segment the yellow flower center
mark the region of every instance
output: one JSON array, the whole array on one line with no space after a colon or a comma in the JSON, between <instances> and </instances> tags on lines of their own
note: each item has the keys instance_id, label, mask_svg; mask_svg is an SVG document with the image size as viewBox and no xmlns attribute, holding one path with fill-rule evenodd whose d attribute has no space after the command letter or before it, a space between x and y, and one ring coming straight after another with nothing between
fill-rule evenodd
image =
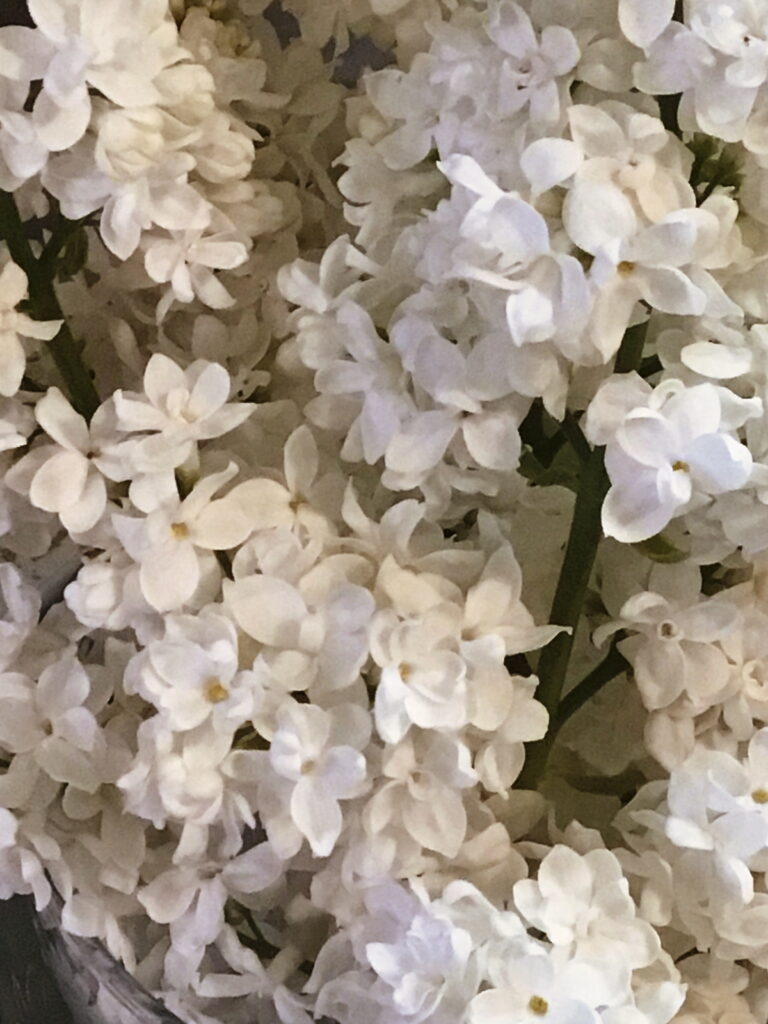
<instances>
[{"instance_id":1,"label":"yellow flower center","mask_svg":"<svg viewBox=\"0 0 768 1024\"><path fill-rule=\"evenodd\" d=\"M549 1008L548 1002L542 997L538 995L533 995L529 1001L528 1006L529 1010L534 1014L540 1016L545 1016Z\"/></svg>"},{"instance_id":2,"label":"yellow flower center","mask_svg":"<svg viewBox=\"0 0 768 1024\"><path fill-rule=\"evenodd\" d=\"M173 522L170 528L173 535L176 540L186 539L189 535L189 530L187 525L182 522Z\"/></svg>"},{"instance_id":3,"label":"yellow flower center","mask_svg":"<svg viewBox=\"0 0 768 1024\"><path fill-rule=\"evenodd\" d=\"M617 266L617 270L620 275L624 277L627 277L631 275L635 269L635 263L627 260L620 262Z\"/></svg>"},{"instance_id":4,"label":"yellow flower center","mask_svg":"<svg viewBox=\"0 0 768 1024\"><path fill-rule=\"evenodd\" d=\"M754 802L760 804L764 804L768 803L768 791L764 788L758 788L752 792L751 796Z\"/></svg>"},{"instance_id":5,"label":"yellow flower center","mask_svg":"<svg viewBox=\"0 0 768 1024\"><path fill-rule=\"evenodd\" d=\"M690 467L688 463L682 460L676 460L672 465L672 469L676 471L690 472Z\"/></svg>"},{"instance_id":6,"label":"yellow flower center","mask_svg":"<svg viewBox=\"0 0 768 1024\"><path fill-rule=\"evenodd\" d=\"M218 678L214 677L206 682L204 689L206 699L213 704L218 703L227 699L229 695L229 691L221 682Z\"/></svg>"}]
</instances>

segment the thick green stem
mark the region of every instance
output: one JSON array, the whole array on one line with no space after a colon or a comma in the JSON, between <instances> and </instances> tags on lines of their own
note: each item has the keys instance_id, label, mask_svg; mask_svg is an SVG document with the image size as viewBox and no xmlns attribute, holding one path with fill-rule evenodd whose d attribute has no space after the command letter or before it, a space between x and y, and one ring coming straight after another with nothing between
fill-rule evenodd
<instances>
[{"instance_id":1,"label":"thick green stem","mask_svg":"<svg viewBox=\"0 0 768 1024\"><path fill-rule=\"evenodd\" d=\"M572 522L550 615L550 622L567 627L569 631L557 635L542 651L538 666L539 685L536 692L537 699L546 707L553 723L558 709L586 593L602 533L601 508L610 483L604 465L605 447L594 448L582 468ZM557 730L552 727L543 739L527 746L525 765L516 785L520 788L536 788L544 773ZM640 365L646 325L639 325L626 331L614 365L615 371L621 373L635 369Z\"/></svg>"},{"instance_id":2,"label":"thick green stem","mask_svg":"<svg viewBox=\"0 0 768 1024\"><path fill-rule=\"evenodd\" d=\"M604 448L600 447L593 450L587 463L583 468L569 537L549 621L569 628L567 632L560 633L543 649L538 666L539 685L535 696L547 709L553 720L559 704L573 647L578 622L601 536L600 510L608 488L608 481L604 466ZM555 736L551 728L545 737L527 748L525 765L517 784L521 788L535 788L544 771Z\"/></svg>"},{"instance_id":3,"label":"thick green stem","mask_svg":"<svg viewBox=\"0 0 768 1024\"><path fill-rule=\"evenodd\" d=\"M576 418L570 410L567 410L562 423L562 430L571 445L575 451L580 463L585 464L589 461L591 451L590 447Z\"/></svg>"},{"instance_id":4,"label":"thick green stem","mask_svg":"<svg viewBox=\"0 0 768 1024\"><path fill-rule=\"evenodd\" d=\"M31 313L35 319L44 320L64 319L54 286L54 267L37 260L33 253L14 199L10 193L0 190L0 238L6 242L12 259L27 275ZM48 343L49 350L71 400L73 407L89 421L100 402L94 383L81 357L80 352L68 326L65 322L54 339Z\"/></svg>"}]
</instances>

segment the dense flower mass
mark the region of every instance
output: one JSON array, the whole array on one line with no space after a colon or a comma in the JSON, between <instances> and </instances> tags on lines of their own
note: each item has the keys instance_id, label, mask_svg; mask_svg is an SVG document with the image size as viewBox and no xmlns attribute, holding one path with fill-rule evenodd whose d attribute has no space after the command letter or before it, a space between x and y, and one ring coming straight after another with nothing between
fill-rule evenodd
<instances>
[{"instance_id":1,"label":"dense flower mass","mask_svg":"<svg viewBox=\"0 0 768 1024\"><path fill-rule=\"evenodd\" d=\"M100 941L145 988L188 1024L643 1024L764 1024L768 1010L768 114L768 14L750 0L281 0L139 0L127 11L118 0L29 0L30 24L0 26L0 897L31 893L39 909L59 898L65 930Z\"/></svg>"}]
</instances>

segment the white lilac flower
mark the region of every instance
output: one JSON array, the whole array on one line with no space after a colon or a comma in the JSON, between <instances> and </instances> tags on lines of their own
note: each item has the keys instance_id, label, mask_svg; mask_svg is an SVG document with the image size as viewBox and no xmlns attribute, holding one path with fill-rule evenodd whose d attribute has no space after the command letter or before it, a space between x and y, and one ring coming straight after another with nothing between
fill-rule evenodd
<instances>
[{"instance_id":1,"label":"white lilac flower","mask_svg":"<svg viewBox=\"0 0 768 1024\"><path fill-rule=\"evenodd\" d=\"M223 863L211 862L183 863L161 872L138 892L138 898L153 921L169 925L174 952L186 951L191 958L197 954L199 960L205 947L215 941L225 926L224 905L231 895L252 895L266 889L281 877L283 870L282 864L268 843L261 843Z\"/></svg>"},{"instance_id":2,"label":"white lilac flower","mask_svg":"<svg viewBox=\"0 0 768 1024\"><path fill-rule=\"evenodd\" d=\"M691 154L664 126L658 118L619 101L610 99L595 104L573 104L567 112L570 133L584 159L575 169L575 182L592 180L609 182L636 201L642 212L653 224L680 210L694 208L695 197L688 179Z\"/></svg>"},{"instance_id":3,"label":"white lilac flower","mask_svg":"<svg viewBox=\"0 0 768 1024\"><path fill-rule=\"evenodd\" d=\"M452 906L430 901L420 886L408 887L391 880L368 886L363 894L364 906L348 928L334 936L321 951L307 989L317 993L317 1010L348 1024L356 1018L355 1013L377 1021L389 1020L456 1024L465 1018L467 1004L477 990L481 979L480 959L473 945L473 935L461 925L465 922L452 920Z\"/></svg>"},{"instance_id":4,"label":"white lilac flower","mask_svg":"<svg viewBox=\"0 0 768 1024\"><path fill-rule=\"evenodd\" d=\"M72 0L31 0L30 13L40 34L50 45L50 61L42 77L43 88L35 102L33 114L39 135L49 149L57 151L69 148L84 134L91 116L90 85L119 106L150 105L160 97L152 81L162 69L185 57L185 51L178 46L176 29L168 18L166 4L151 0L140 0L131 19L122 19L120 4L115 0L96 5L82 5ZM37 69L31 64L25 70L29 80L37 75Z\"/></svg>"},{"instance_id":5,"label":"white lilac flower","mask_svg":"<svg viewBox=\"0 0 768 1024\"><path fill-rule=\"evenodd\" d=\"M219 234L206 234L204 229L174 231L169 238L145 236L142 242L145 253L144 263L149 277L157 283L169 283L169 288L160 302L157 313L158 320L162 320L173 299L187 303L198 297L209 308L222 309L234 305L235 300L212 272L215 269L232 269L242 265L248 257L246 246L240 241L223 232Z\"/></svg>"},{"instance_id":6,"label":"white lilac flower","mask_svg":"<svg viewBox=\"0 0 768 1024\"><path fill-rule=\"evenodd\" d=\"M347 582L341 568L362 567L356 557L342 556L339 564L332 556L311 568L290 561L298 552L296 543L286 543L284 551L289 564L270 564L269 555L278 553L285 538L276 531L265 530L261 539L267 555L261 561L262 572L242 571L248 547L241 549L233 564L236 580L223 582L224 604L242 631L260 645L259 668L267 673L268 685L286 691L315 687L317 692L342 690L356 682L369 650L368 627L375 605L374 597L366 587ZM246 520L252 524L254 513L252 509ZM253 543L253 550L259 542L258 534ZM230 494L239 501L236 489Z\"/></svg>"},{"instance_id":7,"label":"white lilac flower","mask_svg":"<svg viewBox=\"0 0 768 1024\"><path fill-rule=\"evenodd\" d=\"M507 292L506 305L507 324L515 344L538 343L551 338L558 341L562 335L577 335L580 322L586 319L588 308L588 291L582 268L573 256L552 251L547 222L537 210L518 195L504 192L471 157L454 155L441 163L441 168L453 183L461 186L477 198L463 217L459 230L460 237L473 244L476 253L467 244L458 246L454 259L463 276L493 285Z\"/></svg>"},{"instance_id":8,"label":"white lilac flower","mask_svg":"<svg viewBox=\"0 0 768 1024\"><path fill-rule=\"evenodd\" d=\"M251 522L243 515L239 502L229 494L217 499L213 497L237 472L236 466L232 463L227 469L202 478L182 501L178 494L166 493L144 518L113 513L112 524L124 548L140 567L139 579L143 596L152 607L161 612L177 610L193 597L203 574L202 563L210 560L212 551L225 551L241 544L252 532Z\"/></svg>"},{"instance_id":9,"label":"white lilac flower","mask_svg":"<svg viewBox=\"0 0 768 1024\"><path fill-rule=\"evenodd\" d=\"M765 871L768 842L768 730L762 729L752 737L745 759L739 760L724 752L700 748L671 774L667 796L668 816L665 825L666 836L677 846L705 852L722 884L723 895L747 904L753 898L754 886L750 867Z\"/></svg>"},{"instance_id":10,"label":"white lilac flower","mask_svg":"<svg viewBox=\"0 0 768 1024\"><path fill-rule=\"evenodd\" d=\"M508 959L501 969L495 972L494 986L476 995L470 1003L468 1020L473 1024L505 1024L513 1020L522 1024L538 1024L543 1019L554 1024L596 1024L601 1019L596 1008L608 1006L620 1001L607 984L606 975L593 963L571 960L562 962L563 958L541 954Z\"/></svg>"},{"instance_id":11,"label":"white lilac flower","mask_svg":"<svg viewBox=\"0 0 768 1024\"><path fill-rule=\"evenodd\" d=\"M180 733L167 730L158 715L141 723L137 736L137 750L132 762L115 783L123 793L127 811L162 829L169 820L180 823L192 832L213 825L221 826L230 839L240 837L245 825L253 827L254 819L250 805L254 797L254 769L258 759L256 751L232 749L231 734L213 731L207 723L196 729Z\"/></svg>"},{"instance_id":12,"label":"white lilac flower","mask_svg":"<svg viewBox=\"0 0 768 1024\"><path fill-rule=\"evenodd\" d=\"M533 926L542 930L556 948L562 948L580 959L606 964L606 982L618 985L627 983L630 970L649 966L660 952L659 938L650 925L639 917L620 864L614 854L604 849L593 849L582 855L563 845L557 845L545 856L540 866L536 881L525 879L516 883L513 890L514 904L520 915Z\"/></svg>"},{"instance_id":13,"label":"white lilac flower","mask_svg":"<svg viewBox=\"0 0 768 1024\"><path fill-rule=\"evenodd\" d=\"M252 673L238 671L237 632L232 622L217 611L217 606L206 606L196 616L170 615L165 618L163 639L151 643L128 664L124 677L126 693L136 692L156 707L172 730L194 729L209 720L215 730L232 733L253 715L259 691Z\"/></svg>"},{"instance_id":14,"label":"white lilac flower","mask_svg":"<svg viewBox=\"0 0 768 1024\"><path fill-rule=\"evenodd\" d=\"M283 460L285 482L265 477L253 478L239 485L235 491L246 515L252 517L254 529L284 528L305 530L311 534L320 536L332 533L333 527L328 518L314 506L315 494L323 498L324 483L329 482L319 473L320 463L318 450L313 434L307 425L303 424L296 428L285 442Z\"/></svg>"},{"instance_id":15,"label":"white lilac flower","mask_svg":"<svg viewBox=\"0 0 768 1024\"><path fill-rule=\"evenodd\" d=\"M381 783L369 800L363 814L363 825L371 843L375 846L390 832L405 833L419 845L450 858L457 854L465 839L467 828L467 814L462 798L462 791L476 784L477 776L471 765L471 756L467 747L457 738L430 731L414 735L413 731L397 745L387 749L382 766Z\"/></svg>"},{"instance_id":16,"label":"white lilac flower","mask_svg":"<svg viewBox=\"0 0 768 1024\"><path fill-rule=\"evenodd\" d=\"M124 480L130 475L130 463L126 461L126 451L114 429L114 415L111 403L105 403L97 410L89 424L73 408L58 388L52 387L35 405L35 415L38 423L53 442L33 448L7 473L6 480L13 489L28 496L31 503L44 511L57 513L64 527L74 533L86 532L96 525L103 515L107 505L107 487L105 479Z\"/></svg>"},{"instance_id":17,"label":"white lilac flower","mask_svg":"<svg viewBox=\"0 0 768 1024\"><path fill-rule=\"evenodd\" d=\"M734 0L726 7L713 0L698 0L687 13L684 24L672 22L660 29L669 12L659 0L654 1L650 33L639 27L646 19L637 17L642 8L635 0L624 0L626 7L635 10L634 40L647 49L647 61L638 65L635 82L642 91L667 93L674 78L676 90L683 93L680 111L681 122L684 126L730 142L744 141L747 148L765 152L765 139L759 105L768 75L766 48L768 33L764 10L747 0Z\"/></svg>"},{"instance_id":18,"label":"white lilac flower","mask_svg":"<svg viewBox=\"0 0 768 1024\"><path fill-rule=\"evenodd\" d=\"M668 379L653 390L629 375L625 383L611 379L604 385L606 402L589 415L588 428L592 440L608 439L605 460L611 486L603 506L602 521L605 534L624 542L640 541L659 533L674 517L689 508L700 506L713 496L745 487L752 471L752 459L748 448L734 437L734 428L760 412L759 399L724 403L716 386L705 383L688 388L680 380ZM632 404L643 392L646 396L642 403ZM611 424L616 432L606 438Z\"/></svg>"},{"instance_id":19,"label":"white lilac flower","mask_svg":"<svg viewBox=\"0 0 768 1024\"><path fill-rule=\"evenodd\" d=\"M572 240L581 248L595 256L589 275L598 290L590 325L590 335L606 361L616 353L635 306L640 299L658 311L680 315L703 315L710 301L720 297L720 289L701 265L718 240L719 223L715 215L703 209L677 210L655 224L645 227L638 226L630 200L614 186L604 182L590 181L576 184L569 194L564 211L564 222Z\"/></svg>"},{"instance_id":20,"label":"white lilac flower","mask_svg":"<svg viewBox=\"0 0 768 1024\"><path fill-rule=\"evenodd\" d=\"M196 442L221 436L243 423L253 412L254 406L246 403L229 402L231 385L229 373L219 364L197 359L184 370L167 356L157 353L149 359L144 374L142 393L115 391L114 400L117 426L121 431L142 433L134 452L137 468L144 472L152 472L179 466L187 460L195 449Z\"/></svg>"},{"instance_id":21,"label":"white lilac flower","mask_svg":"<svg viewBox=\"0 0 768 1024\"><path fill-rule=\"evenodd\" d=\"M621 649L631 655L634 677L645 705L650 711L668 707L684 693L691 705L691 714L699 713L720 701L731 682L731 665L724 650L716 644L738 630L740 621L737 608L725 600L710 599L691 606L677 606L658 594L642 592L630 598L622 607L617 621L594 632L594 639L597 644L616 631L624 629L639 633L644 637L622 642Z\"/></svg>"},{"instance_id":22,"label":"white lilac flower","mask_svg":"<svg viewBox=\"0 0 768 1024\"><path fill-rule=\"evenodd\" d=\"M124 179L112 177L98 167L96 161L96 143L87 135L83 140L48 163L43 172L45 187L58 199L62 212L70 219L79 219L100 209L99 232L104 243L120 260L127 260L138 248L144 231L156 226L166 231L203 230L211 223L212 206L186 179L194 163L190 155L171 151L161 162L153 164L141 174Z\"/></svg>"},{"instance_id":23,"label":"white lilac flower","mask_svg":"<svg viewBox=\"0 0 768 1024\"><path fill-rule=\"evenodd\" d=\"M287 857L298 851L305 837L314 854L323 857L330 854L342 830L343 816L338 802L360 796L369 788L367 765L361 750L367 745L371 730L370 718L363 708L350 704L338 704L326 711L317 706L289 701L279 710L268 756L270 774L262 776L259 788L263 820L271 842L281 857Z\"/></svg>"},{"instance_id":24,"label":"white lilac flower","mask_svg":"<svg viewBox=\"0 0 768 1024\"><path fill-rule=\"evenodd\" d=\"M377 732L387 743L396 743L401 740L412 723L424 728L458 731L468 723L468 699L465 662L457 651L453 650L452 636L456 631L458 609L454 606L438 607L414 620L401 622L393 612L381 611L371 623L372 656L382 669L376 688L375 716Z\"/></svg>"},{"instance_id":25,"label":"white lilac flower","mask_svg":"<svg viewBox=\"0 0 768 1024\"><path fill-rule=\"evenodd\" d=\"M92 684L83 668L71 655L44 669L37 681L17 672L5 672L0 675L0 691L4 708L0 730L0 745L14 753L32 752L37 763L51 778L89 792L94 792L101 782L95 757L105 742L94 714L86 707Z\"/></svg>"},{"instance_id":26,"label":"white lilac flower","mask_svg":"<svg viewBox=\"0 0 768 1024\"><path fill-rule=\"evenodd\" d=\"M470 935L462 929L425 911L417 911L410 920L402 925L404 934L390 937L390 941L368 941L365 947L366 959L378 977L375 986L381 993L387 985L393 1008L405 1018L418 1023L439 1014L441 1020L460 1019L461 1004L472 987L473 965L471 961L473 950Z\"/></svg>"}]
</instances>

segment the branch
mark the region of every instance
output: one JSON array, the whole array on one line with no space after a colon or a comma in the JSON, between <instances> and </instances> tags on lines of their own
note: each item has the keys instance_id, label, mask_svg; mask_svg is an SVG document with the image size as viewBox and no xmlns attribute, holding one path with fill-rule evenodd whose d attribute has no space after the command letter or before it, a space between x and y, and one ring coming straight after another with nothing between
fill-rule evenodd
<instances>
[{"instance_id":1,"label":"branch","mask_svg":"<svg viewBox=\"0 0 768 1024\"><path fill-rule=\"evenodd\" d=\"M599 543L602 537L601 508L610 483L604 465L605 448L601 446L593 449L582 469L572 522L550 615L549 621L568 628L568 632L560 633L541 652L538 667L539 684L535 695L548 710L551 722L555 720L564 685L579 621ZM527 745L525 765L516 785L520 788L535 789L544 773L557 730L551 728L543 739ZM646 328L644 324L627 329L615 361L614 370L618 373L628 372L640 365Z\"/></svg>"},{"instance_id":2,"label":"branch","mask_svg":"<svg viewBox=\"0 0 768 1024\"><path fill-rule=\"evenodd\" d=\"M30 305L33 318L40 320L65 319L54 288L55 271L53 267L36 259L33 253L14 199L12 194L0 189L0 238L6 241L12 260L27 274ZM100 403L99 396L68 325L65 321L55 338L47 343L52 357L63 381L74 408L89 421Z\"/></svg>"},{"instance_id":3,"label":"branch","mask_svg":"<svg viewBox=\"0 0 768 1024\"><path fill-rule=\"evenodd\" d=\"M550 727L550 731L557 734L565 723L589 700L595 695L606 685L620 674L630 667L629 663L613 644L604 659L581 680L562 700Z\"/></svg>"}]
</instances>

